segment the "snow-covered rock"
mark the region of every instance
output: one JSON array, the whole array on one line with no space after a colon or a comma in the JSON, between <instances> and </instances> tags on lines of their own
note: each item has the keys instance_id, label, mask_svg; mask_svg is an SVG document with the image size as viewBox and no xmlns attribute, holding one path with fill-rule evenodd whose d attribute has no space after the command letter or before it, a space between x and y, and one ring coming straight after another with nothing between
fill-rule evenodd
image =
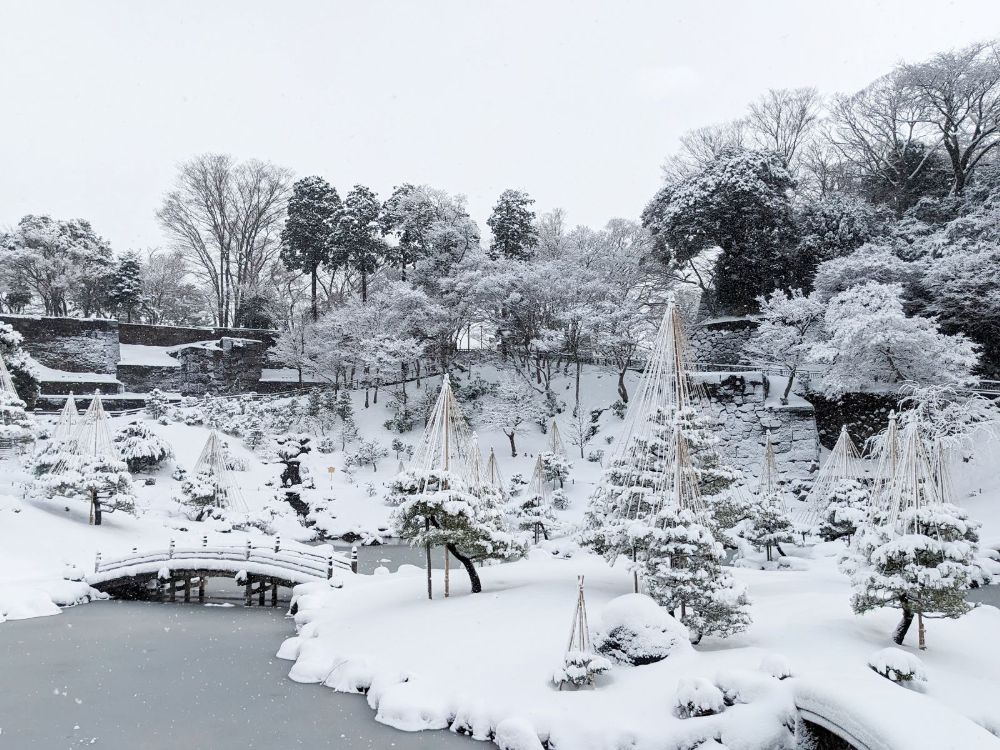
<instances>
[{"instance_id":1,"label":"snow-covered rock","mask_svg":"<svg viewBox=\"0 0 1000 750\"><path fill-rule=\"evenodd\" d=\"M868 660L868 666L874 671L892 681L898 683L907 683L912 681L927 682L927 673L924 664L918 657L899 648L889 647L874 653Z\"/></svg>"},{"instance_id":2,"label":"snow-covered rock","mask_svg":"<svg viewBox=\"0 0 1000 750\"><path fill-rule=\"evenodd\" d=\"M497 726L494 741L500 750L543 750L543 746L531 725L527 720L517 717L511 717L500 722Z\"/></svg>"},{"instance_id":3,"label":"snow-covered rock","mask_svg":"<svg viewBox=\"0 0 1000 750\"><path fill-rule=\"evenodd\" d=\"M715 685L705 678L685 678L678 681L674 702L675 712L681 718L688 718L705 716L720 713L725 709L725 700L722 691Z\"/></svg>"},{"instance_id":4,"label":"snow-covered rock","mask_svg":"<svg viewBox=\"0 0 1000 750\"><path fill-rule=\"evenodd\" d=\"M595 640L597 650L618 662L635 666L654 663L665 658L677 650L690 650L690 644L688 630L648 596L641 594L628 594L614 599L605 606L601 616L602 628Z\"/></svg>"}]
</instances>

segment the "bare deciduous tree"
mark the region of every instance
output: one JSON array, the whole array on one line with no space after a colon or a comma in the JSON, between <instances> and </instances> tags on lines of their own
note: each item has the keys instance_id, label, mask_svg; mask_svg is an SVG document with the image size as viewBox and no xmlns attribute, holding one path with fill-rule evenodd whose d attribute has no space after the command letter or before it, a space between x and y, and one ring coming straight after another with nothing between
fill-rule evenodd
<instances>
[{"instance_id":1,"label":"bare deciduous tree","mask_svg":"<svg viewBox=\"0 0 1000 750\"><path fill-rule=\"evenodd\" d=\"M1000 142L1000 60L996 44L979 43L959 50L942 53L923 63L903 66L900 80L905 91L920 108L921 120L932 125L939 133L939 140L949 158L953 174L952 195L961 193L971 173L979 162Z\"/></svg>"},{"instance_id":2,"label":"bare deciduous tree","mask_svg":"<svg viewBox=\"0 0 1000 750\"><path fill-rule=\"evenodd\" d=\"M238 163L231 156L222 154L203 154L181 165L174 188L166 196L157 216L169 237L191 262L195 273L206 284L213 298L217 323L224 327L237 322L234 315L243 298L258 287L262 274L278 251L280 233L291 177L290 171L268 163L254 160Z\"/></svg>"},{"instance_id":3,"label":"bare deciduous tree","mask_svg":"<svg viewBox=\"0 0 1000 750\"><path fill-rule=\"evenodd\" d=\"M817 126L821 102L818 92L813 87L792 89L771 89L756 102L750 105L747 126L756 144L762 149L778 153L790 169L794 169L799 152Z\"/></svg>"}]
</instances>

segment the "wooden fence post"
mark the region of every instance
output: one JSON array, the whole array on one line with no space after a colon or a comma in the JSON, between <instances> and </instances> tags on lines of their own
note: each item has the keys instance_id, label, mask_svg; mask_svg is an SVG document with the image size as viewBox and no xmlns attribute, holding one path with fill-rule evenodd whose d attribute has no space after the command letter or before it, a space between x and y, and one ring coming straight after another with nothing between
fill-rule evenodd
<instances>
[{"instance_id":1,"label":"wooden fence post","mask_svg":"<svg viewBox=\"0 0 1000 750\"><path fill-rule=\"evenodd\" d=\"M278 553L280 550L280 535L279 535L275 537L274 553Z\"/></svg>"},{"instance_id":2,"label":"wooden fence post","mask_svg":"<svg viewBox=\"0 0 1000 750\"><path fill-rule=\"evenodd\" d=\"M169 543L168 554L168 559L172 559L174 555L175 546L175 542L172 538Z\"/></svg>"},{"instance_id":3,"label":"wooden fence post","mask_svg":"<svg viewBox=\"0 0 1000 750\"><path fill-rule=\"evenodd\" d=\"M332 579L333 575L333 555L331 554L327 556L327 578L328 580Z\"/></svg>"},{"instance_id":4,"label":"wooden fence post","mask_svg":"<svg viewBox=\"0 0 1000 750\"><path fill-rule=\"evenodd\" d=\"M358 572L358 550L357 546L352 546L350 560L351 569L352 573L357 574Z\"/></svg>"},{"instance_id":5,"label":"wooden fence post","mask_svg":"<svg viewBox=\"0 0 1000 750\"><path fill-rule=\"evenodd\" d=\"M94 573L98 573L101 565L102 554L99 550L95 555Z\"/></svg>"},{"instance_id":6,"label":"wooden fence post","mask_svg":"<svg viewBox=\"0 0 1000 750\"><path fill-rule=\"evenodd\" d=\"M247 539L246 546L246 550L245 554L246 560L250 560L251 556L252 547L252 543L250 539Z\"/></svg>"},{"instance_id":7,"label":"wooden fence post","mask_svg":"<svg viewBox=\"0 0 1000 750\"><path fill-rule=\"evenodd\" d=\"M202 548L207 547L207 534L204 534L202 538Z\"/></svg>"}]
</instances>

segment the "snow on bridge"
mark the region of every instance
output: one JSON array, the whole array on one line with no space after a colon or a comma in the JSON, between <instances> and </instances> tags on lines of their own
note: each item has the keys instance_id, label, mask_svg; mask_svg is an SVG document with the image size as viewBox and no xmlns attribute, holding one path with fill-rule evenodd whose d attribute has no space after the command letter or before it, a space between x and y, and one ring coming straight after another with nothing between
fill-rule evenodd
<instances>
[{"instance_id":1,"label":"snow on bridge","mask_svg":"<svg viewBox=\"0 0 1000 750\"><path fill-rule=\"evenodd\" d=\"M802 718L825 729L860 750L1000 750L1000 740L985 729L942 703L905 687L892 685L873 673L873 684L795 679L794 700Z\"/></svg>"},{"instance_id":2,"label":"snow on bridge","mask_svg":"<svg viewBox=\"0 0 1000 750\"><path fill-rule=\"evenodd\" d=\"M278 586L290 587L311 581L332 579L335 571L356 572L356 557L330 552L325 554L301 548L282 548L280 538L267 545L255 545L248 539L246 544L210 545L204 536L201 545L179 546L172 540L167 548L143 550L134 547L130 555L103 561L101 553L97 554L93 573L86 577L87 583L98 590L132 598L148 597L153 591L161 600L169 590L170 601L175 601L178 586L183 585L184 600L189 601L193 583L198 586L199 600L204 600L205 580L212 577L233 577L246 586L246 604L250 604L253 594L259 594L260 605L264 603L264 592L269 586L272 594L272 606L276 604Z\"/></svg>"}]
</instances>

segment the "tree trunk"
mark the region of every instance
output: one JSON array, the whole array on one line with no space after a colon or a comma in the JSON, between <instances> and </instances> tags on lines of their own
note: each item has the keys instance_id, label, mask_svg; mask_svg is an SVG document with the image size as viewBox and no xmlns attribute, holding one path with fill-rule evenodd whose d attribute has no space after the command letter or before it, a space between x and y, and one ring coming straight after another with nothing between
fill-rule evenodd
<instances>
[{"instance_id":1,"label":"tree trunk","mask_svg":"<svg viewBox=\"0 0 1000 750\"><path fill-rule=\"evenodd\" d=\"M793 370L789 375L785 389L781 398L781 403L787 406L789 397L792 387L795 375Z\"/></svg>"},{"instance_id":2,"label":"tree trunk","mask_svg":"<svg viewBox=\"0 0 1000 750\"><path fill-rule=\"evenodd\" d=\"M314 321L318 321L317 292L317 275L318 267L314 266L311 271L311 306L312 316Z\"/></svg>"},{"instance_id":3,"label":"tree trunk","mask_svg":"<svg viewBox=\"0 0 1000 750\"><path fill-rule=\"evenodd\" d=\"M512 457L516 457L517 453L516 452L515 438L514 433L505 433L509 440L511 448L511 453Z\"/></svg>"},{"instance_id":4,"label":"tree trunk","mask_svg":"<svg viewBox=\"0 0 1000 750\"><path fill-rule=\"evenodd\" d=\"M458 551L454 544L449 544L445 547L464 567L470 579L471 587L471 593L481 593L482 589L481 581L473 562L467 557Z\"/></svg>"},{"instance_id":5,"label":"tree trunk","mask_svg":"<svg viewBox=\"0 0 1000 750\"><path fill-rule=\"evenodd\" d=\"M902 645L914 618L914 614L904 600L902 607L902 618L895 630L893 636L893 641L898 645Z\"/></svg>"},{"instance_id":6,"label":"tree trunk","mask_svg":"<svg viewBox=\"0 0 1000 750\"><path fill-rule=\"evenodd\" d=\"M361 289L362 303L366 305L367 299L368 283L367 272L366 268L362 264L361 273Z\"/></svg>"},{"instance_id":7,"label":"tree trunk","mask_svg":"<svg viewBox=\"0 0 1000 750\"><path fill-rule=\"evenodd\" d=\"M618 383L617 387L619 396L623 403L627 404L629 397L624 380L627 369L619 371Z\"/></svg>"},{"instance_id":8,"label":"tree trunk","mask_svg":"<svg viewBox=\"0 0 1000 750\"><path fill-rule=\"evenodd\" d=\"M578 353L576 356L575 390L575 405L578 410L580 403L580 401L581 368L582 368Z\"/></svg>"}]
</instances>

